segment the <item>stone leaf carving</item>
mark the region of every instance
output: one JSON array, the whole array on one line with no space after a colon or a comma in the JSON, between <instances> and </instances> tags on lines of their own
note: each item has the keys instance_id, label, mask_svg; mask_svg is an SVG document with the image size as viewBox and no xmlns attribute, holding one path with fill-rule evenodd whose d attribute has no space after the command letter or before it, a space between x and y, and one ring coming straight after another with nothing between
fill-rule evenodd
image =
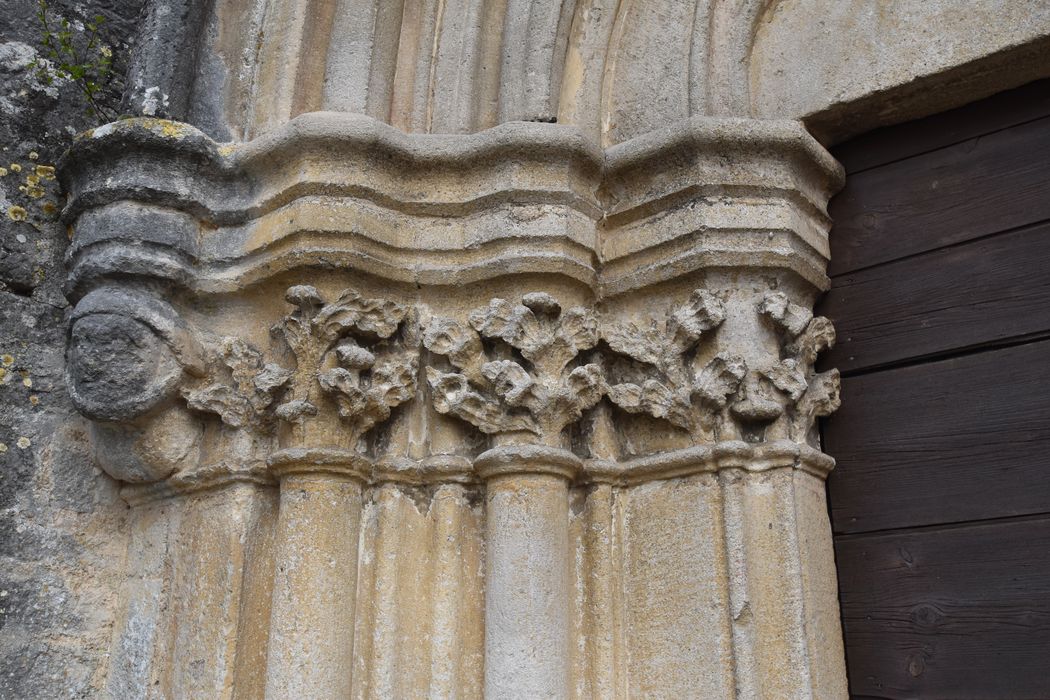
<instances>
[{"instance_id":1,"label":"stone leaf carving","mask_svg":"<svg viewBox=\"0 0 1050 700\"><path fill-rule=\"evenodd\" d=\"M822 317L813 317L809 310L791 302L782 292L767 293L758 306L759 313L770 320L780 333L782 346L781 359L760 373L781 396L786 415L786 437L799 443L806 441L817 417L831 415L840 405L839 391L840 383L839 372L834 369L820 373L815 372L814 365L820 352L832 347L835 341L835 331L829 319Z\"/></svg>"},{"instance_id":2,"label":"stone leaf carving","mask_svg":"<svg viewBox=\"0 0 1050 700\"><path fill-rule=\"evenodd\" d=\"M191 409L217 414L224 424L235 429L249 429L264 433L273 429L273 405L291 378L292 372L275 364L264 362L262 353L242 340L231 337L222 337L208 362L207 373L205 377L180 390Z\"/></svg>"},{"instance_id":3,"label":"stone leaf carving","mask_svg":"<svg viewBox=\"0 0 1050 700\"><path fill-rule=\"evenodd\" d=\"M295 307L273 330L286 341L296 360L296 367L291 373L286 400L276 408L277 417L292 425L297 442L316 444L339 442L355 444L364 433L389 417L393 408L409 400L415 392L419 353L411 342L396 342L394 336L406 321L408 309L390 300L364 298L355 290L347 289L334 301L327 303L313 286L293 286L286 292L286 300Z\"/></svg>"},{"instance_id":4,"label":"stone leaf carving","mask_svg":"<svg viewBox=\"0 0 1050 700\"><path fill-rule=\"evenodd\" d=\"M598 365L591 363L569 369L580 353L596 346L598 338L598 323L593 313L581 307L563 310L555 298L545 293L526 294L518 304L499 298L491 300L488 306L474 310L468 318L470 329L448 318L435 318L429 324L422 343L433 353L445 356L458 372L444 372L432 367L427 368L428 381L433 390L434 407L441 413L455 415L489 434L526 432L533 434L545 444L559 444L563 430L599 401L605 389L603 373ZM495 343L495 357L490 357L482 341L483 337Z\"/></svg>"},{"instance_id":5,"label":"stone leaf carving","mask_svg":"<svg viewBox=\"0 0 1050 700\"><path fill-rule=\"evenodd\" d=\"M724 353L718 354L701 367L695 367L692 359L703 340L725 321L725 307L718 298L705 290L695 290L685 304L668 312L662 322L652 319L640 326L632 322L604 326L603 338L614 352L630 358L643 367L631 373L651 376L635 381L625 381L611 385L608 394L612 402L629 413L646 413L688 431L699 441L719 439L727 420L726 409L748 371L742 359Z\"/></svg>"}]
</instances>

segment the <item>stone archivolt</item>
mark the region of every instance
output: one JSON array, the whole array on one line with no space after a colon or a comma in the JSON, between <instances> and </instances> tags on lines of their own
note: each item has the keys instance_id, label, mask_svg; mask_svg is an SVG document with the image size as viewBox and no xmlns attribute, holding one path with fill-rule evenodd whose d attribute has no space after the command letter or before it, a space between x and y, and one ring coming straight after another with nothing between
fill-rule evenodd
<instances>
[{"instance_id":1,"label":"stone archivolt","mask_svg":"<svg viewBox=\"0 0 1050 700\"><path fill-rule=\"evenodd\" d=\"M357 116L304 115L247 145L218 145L186 125L147 119L105 127L77 142L63 168L75 234L68 261L73 310L67 365L75 404L90 421L99 465L122 482L132 510L132 553L146 572L129 580L108 683L113 697L178 697L838 697L845 691L823 481L834 462L819 451L813 423L838 405L838 375L813 369L818 354L835 340L830 323L807 310L826 282L826 202L841 174L797 123L702 119L602 150L570 127L512 123L472 136L410 136Z\"/></svg>"}]
</instances>

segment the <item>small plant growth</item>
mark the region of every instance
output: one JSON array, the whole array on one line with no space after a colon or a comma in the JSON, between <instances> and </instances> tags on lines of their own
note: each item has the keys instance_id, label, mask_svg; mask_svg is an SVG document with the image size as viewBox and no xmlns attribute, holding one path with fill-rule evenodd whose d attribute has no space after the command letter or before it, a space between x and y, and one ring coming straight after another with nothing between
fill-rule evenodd
<instances>
[{"instance_id":1,"label":"small plant growth","mask_svg":"<svg viewBox=\"0 0 1050 700\"><path fill-rule=\"evenodd\" d=\"M113 53L111 48L103 42L101 30L106 20L102 15L97 15L89 22L72 21L59 15L49 7L47 0L38 0L37 17L41 34L40 41L43 51L33 64L39 79L46 85L51 85L58 81L68 81L76 88L85 101L87 114L102 124L115 120L118 115L104 105L101 94L113 78Z\"/></svg>"}]
</instances>

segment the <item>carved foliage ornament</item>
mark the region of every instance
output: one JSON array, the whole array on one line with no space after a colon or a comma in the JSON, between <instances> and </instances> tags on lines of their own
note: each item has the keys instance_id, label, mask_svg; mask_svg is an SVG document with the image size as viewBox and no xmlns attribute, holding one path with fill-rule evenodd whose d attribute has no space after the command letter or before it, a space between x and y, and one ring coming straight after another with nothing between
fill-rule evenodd
<instances>
[{"instance_id":1,"label":"carved foliage ornament","mask_svg":"<svg viewBox=\"0 0 1050 700\"><path fill-rule=\"evenodd\" d=\"M669 312L661 322L651 318L646 326L633 323L606 325L602 336L612 350L651 368L651 378L612 384L609 388L609 399L629 413L646 413L690 432L698 442L717 439L723 436L729 398L735 395L748 369L742 360L727 353L717 354L700 367L695 367L698 345L725 321L725 307L719 299L705 290L695 290L685 305Z\"/></svg>"},{"instance_id":2,"label":"carved foliage ornament","mask_svg":"<svg viewBox=\"0 0 1050 700\"><path fill-rule=\"evenodd\" d=\"M609 325L603 329L603 337L613 351L632 359L636 365L621 373L642 378L612 383L607 392L612 402L629 413L646 413L688 431L696 442L731 439L765 440L782 439L805 442L817 416L828 416L839 406L839 376L836 370L820 373L813 371L817 355L834 343L834 330L828 318L817 317L779 292L766 294L756 308L759 315L773 323L780 337L780 355L765 366L750 369L743 359L707 346L714 332L725 320L725 305L707 290L695 290L686 304L669 312L661 323L654 319L642 326L632 323Z\"/></svg>"},{"instance_id":3,"label":"carved foliage ornament","mask_svg":"<svg viewBox=\"0 0 1050 700\"><path fill-rule=\"evenodd\" d=\"M198 338L168 305L140 293L106 290L87 296L75 310L68 368L78 409L99 421L124 421L147 413L177 392L191 409L217 414L233 441L228 448L240 458L262 460L277 434L279 447L342 447L356 450L363 435L416 394L419 343L451 364L452 372L430 366L425 369L436 411L468 421L483 432L561 447L564 429L607 394L612 403L629 413L645 413L687 431L697 443L731 439L807 441L816 417L830 414L838 407L839 376L836 370L819 373L813 368L819 353L834 343L832 324L778 293L767 293L754 308L758 316L777 334L779 351L754 368L714 343L727 314L723 300L706 290L695 290L685 303L656 320L600 325L593 311L580 307L565 309L548 293L527 294L518 303L498 298L469 314L467 325L448 318L431 318L420 340L414 317L406 307L388 300L366 298L349 289L329 303L314 287L302 285L289 288L285 299L294 307L271 331L287 347L288 361L268 361L258 349L235 337ZM153 337L161 339L161 351L135 354L150 379L133 382L158 389L144 397L112 371L114 353L128 347L154 348ZM154 469L136 467L123 472L165 475L174 468L166 463ZM598 361L599 335L609 347ZM161 369L145 364L150 357L160 357ZM593 350L594 359L580 357Z\"/></svg>"},{"instance_id":4,"label":"carved foliage ornament","mask_svg":"<svg viewBox=\"0 0 1050 700\"><path fill-rule=\"evenodd\" d=\"M272 363L265 363L261 352L238 338L223 337L210 346L207 374L203 379L189 383L182 388L182 394L191 409L217 414L224 424L235 429L253 430L264 433L272 431L274 415L271 409L276 399L283 391L292 375L291 371Z\"/></svg>"},{"instance_id":5,"label":"carved foliage ornament","mask_svg":"<svg viewBox=\"0 0 1050 700\"><path fill-rule=\"evenodd\" d=\"M293 286L286 292L286 300L295 307L272 331L284 339L295 358L296 367L292 373L286 398L276 409L277 417L291 425L293 441L298 444L345 444L354 446L365 432L390 416L391 410L414 396L418 366L417 343L405 337L404 342L396 342L394 336L404 324L408 313L405 307L388 300L364 298L353 289L346 290L335 300L327 304L314 286ZM335 403L342 425L332 425L325 407L330 400Z\"/></svg>"},{"instance_id":6,"label":"carved foliage ornament","mask_svg":"<svg viewBox=\"0 0 1050 700\"><path fill-rule=\"evenodd\" d=\"M835 332L830 320L824 317L814 317L808 309L793 303L783 293L768 293L758 305L759 313L771 321L779 332L781 340L781 360L762 370L762 375L786 399L785 403L783 436L798 442L805 442L816 418L829 415L839 408L840 374L835 368L818 374L814 368L819 353L834 346Z\"/></svg>"},{"instance_id":7,"label":"carved foliage ornament","mask_svg":"<svg viewBox=\"0 0 1050 700\"><path fill-rule=\"evenodd\" d=\"M553 297L543 292L524 295L519 304L498 298L470 313L468 329L452 319L438 318L432 320L424 336L424 346L436 354L445 356L457 371L444 372L432 367L427 367L427 379L433 391L435 409L441 413L451 414L469 422L485 433L531 433L545 444L558 445L563 429L599 401L604 391L604 380L599 365L590 363L570 368L580 353L594 347L598 340L598 323L593 313L581 307L574 307L564 311ZM482 340L487 339L494 347L490 355Z\"/></svg>"},{"instance_id":8,"label":"carved foliage ornament","mask_svg":"<svg viewBox=\"0 0 1050 700\"><path fill-rule=\"evenodd\" d=\"M293 286L286 294L286 300L296 308L271 330L284 341L296 365L291 369L264 360L263 353L240 339L225 337L210 343L208 370L202 379L188 381L181 391L190 408L215 414L236 434L269 435L280 421L289 426L291 443L354 446L363 434L390 415L392 409L414 395L418 356L417 343L396 343L393 337L401 328L408 312L403 306L384 300L363 298L355 290L346 290L335 301L326 304L317 290L309 286Z\"/></svg>"}]
</instances>

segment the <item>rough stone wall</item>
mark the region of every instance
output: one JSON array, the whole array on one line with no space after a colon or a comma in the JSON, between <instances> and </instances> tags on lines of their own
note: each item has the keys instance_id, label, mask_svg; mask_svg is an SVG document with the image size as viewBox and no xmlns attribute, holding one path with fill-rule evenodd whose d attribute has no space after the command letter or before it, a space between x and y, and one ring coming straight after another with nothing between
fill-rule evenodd
<instances>
[{"instance_id":1,"label":"rough stone wall","mask_svg":"<svg viewBox=\"0 0 1050 700\"><path fill-rule=\"evenodd\" d=\"M68 305L62 293L64 253L69 237L57 214L63 198L48 168L54 164L75 133L95 124L71 83L42 84L33 68L41 35L36 18L37 0L5 0L0 11L0 174L0 217L0 698L66 698L97 697L104 677L118 587L113 584L123 576L127 531L127 507L118 497L115 482L92 465L83 425L72 408L62 379ZM140 13L142 0L87 0L77 3L52 1L49 6L74 24L100 13L107 18L103 31L117 61L115 74L122 74L121 62ZM100 96L104 104L116 111L122 86L117 82Z\"/></svg>"}]
</instances>

